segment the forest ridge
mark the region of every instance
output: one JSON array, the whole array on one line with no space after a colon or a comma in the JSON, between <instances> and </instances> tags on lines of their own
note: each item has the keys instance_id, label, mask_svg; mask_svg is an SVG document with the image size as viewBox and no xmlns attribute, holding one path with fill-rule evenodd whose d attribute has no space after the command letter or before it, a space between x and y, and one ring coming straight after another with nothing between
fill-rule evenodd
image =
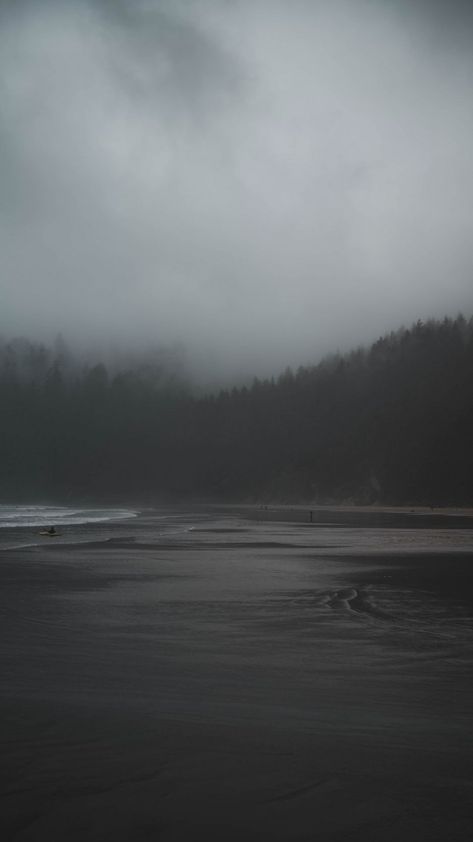
<instances>
[{"instance_id":1,"label":"forest ridge","mask_svg":"<svg viewBox=\"0 0 473 842\"><path fill-rule=\"evenodd\" d=\"M59 499L170 500L193 498L221 500L295 501L447 505L473 505L473 319L459 318L422 322L380 338L370 347L326 358L317 365L287 371L275 380L254 380L252 385L201 396L194 393L177 360L167 350L126 364L83 366L60 339L53 349L21 339L0 342L0 496L5 500Z\"/></svg>"}]
</instances>

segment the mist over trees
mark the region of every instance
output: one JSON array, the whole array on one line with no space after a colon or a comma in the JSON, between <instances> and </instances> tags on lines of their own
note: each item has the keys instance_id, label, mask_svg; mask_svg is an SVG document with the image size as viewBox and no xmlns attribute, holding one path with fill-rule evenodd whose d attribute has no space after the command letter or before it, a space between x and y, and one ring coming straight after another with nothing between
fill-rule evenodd
<instances>
[{"instance_id":1,"label":"mist over trees","mask_svg":"<svg viewBox=\"0 0 473 842\"><path fill-rule=\"evenodd\" d=\"M315 366L285 371L277 380L255 380L251 385L202 396L192 391L180 354L163 350L127 359L84 364L59 338L53 349L21 339L0 342L0 495L5 501L37 500L174 500L182 498L375 503L447 505L473 504L473 451L471 443L473 424L473 319L459 318L419 323L382 337L370 347L327 358Z\"/></svg>"}]
</instances>

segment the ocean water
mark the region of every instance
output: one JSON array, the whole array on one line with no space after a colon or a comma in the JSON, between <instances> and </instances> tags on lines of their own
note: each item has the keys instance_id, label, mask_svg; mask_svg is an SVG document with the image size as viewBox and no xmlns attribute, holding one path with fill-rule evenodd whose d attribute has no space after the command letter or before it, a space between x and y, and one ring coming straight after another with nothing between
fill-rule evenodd
<instances>
[{"instance_id":1,"label":"ocean water","mask_svg":"<svg viewBox=\"0 0 473 842\"><path fill-rule=\"evenodd\" d=\"M53 525L60 530L61 526L103 522L137 516L136 512L126 509L94 507L88 508L48 505L12 505L0 504L0 528L45 527Z\"/></svg>"}]
</instances>

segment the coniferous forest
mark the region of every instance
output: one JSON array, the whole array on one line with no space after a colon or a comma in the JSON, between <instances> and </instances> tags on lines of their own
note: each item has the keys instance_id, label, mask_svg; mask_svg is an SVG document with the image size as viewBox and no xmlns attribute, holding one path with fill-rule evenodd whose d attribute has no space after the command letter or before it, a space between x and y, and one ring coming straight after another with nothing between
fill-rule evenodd
<instances>
[{"instance_id":1,"label":"coniferous forest","mask_svg":"<svg viewBox=\"0 0 473 842\"><path fill-rule=\"evenodd\" d=\"M3 500L175 500L180 499L335 502L446 505L472 505L473 497L473 319L458 318L419 323L382 337L370 347L327 358L315 366L286 371L277 379L253 381L252 385L200 396L164 352L128 365L81 364L60 340L53 349L22 339L0 342L0 495Z\"/></svg>"}]
</instances>

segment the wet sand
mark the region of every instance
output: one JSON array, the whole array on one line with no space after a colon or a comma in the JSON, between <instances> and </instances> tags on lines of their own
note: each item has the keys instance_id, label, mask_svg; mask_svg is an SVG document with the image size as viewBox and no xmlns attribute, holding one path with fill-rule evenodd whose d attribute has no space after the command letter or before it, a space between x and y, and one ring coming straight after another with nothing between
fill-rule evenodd
<instances>
[{"instance_id":1,"label":"wet sand","mask_svg":"<svg viewBox=\"0 0 473 842\"><path fill-rule=\"evenodd\" d=\"M300 508L202 507L143 513L137 520L72 530L58 539L26 547L32 535L4 535L0 553L1 795L0 838L7 840L275 840L464 840L470 836L473 817L473 522L466 513L313 511Z\"/></svg>"}]
</instances>

